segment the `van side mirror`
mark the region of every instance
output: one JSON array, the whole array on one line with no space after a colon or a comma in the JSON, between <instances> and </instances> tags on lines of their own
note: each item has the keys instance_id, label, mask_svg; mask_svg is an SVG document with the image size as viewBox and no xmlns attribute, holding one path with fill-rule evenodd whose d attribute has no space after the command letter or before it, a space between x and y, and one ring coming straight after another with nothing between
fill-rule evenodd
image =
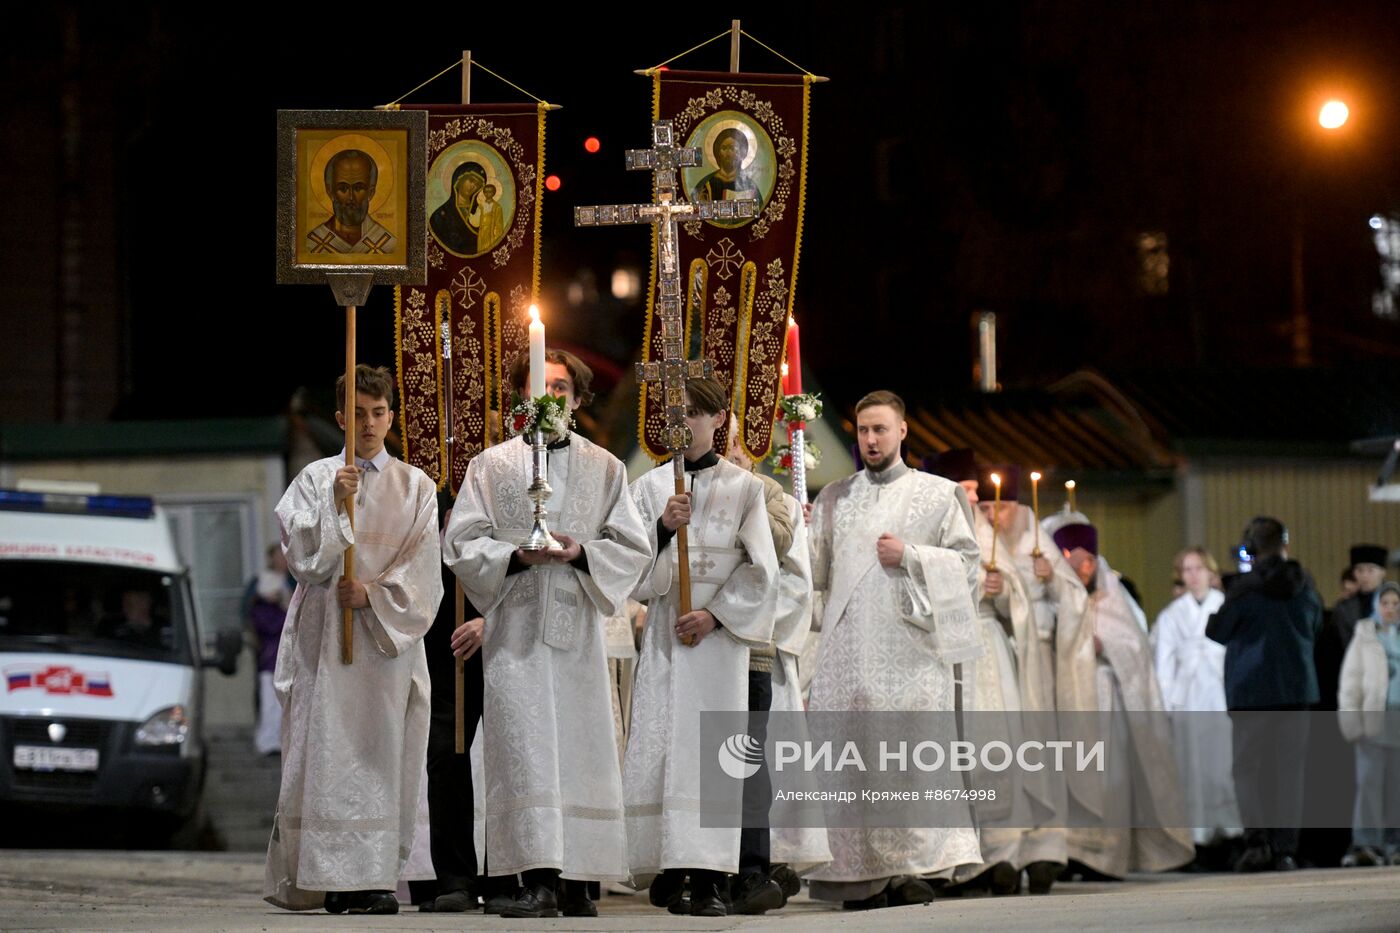
<instances>
[{"instance_id":1,"label":"van side mirror","mask_svg":"<svg viewBox=\"0 0 1400 933\"><path fill-rule=\"evenodd\" d=\"M206 655L203 661L203 667L216 667L223 675L232 676L237 672L238 659L243 647L243 635L239 629L223 629L217 633L214 643L214 653L212 657Z\"/></svg>"}]
</instances>

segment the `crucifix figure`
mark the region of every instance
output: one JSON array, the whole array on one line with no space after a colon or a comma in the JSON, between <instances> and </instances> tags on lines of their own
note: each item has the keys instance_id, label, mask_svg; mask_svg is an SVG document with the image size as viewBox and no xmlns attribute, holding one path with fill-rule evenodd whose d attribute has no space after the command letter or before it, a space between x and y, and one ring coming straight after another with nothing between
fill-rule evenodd
<instances>
[{"instance_id":1,"label":"crucifix figure","mask_svg":"<svg viewBox=\"0 0 1400 933\"><path fill-rule=\"evenodd\" d=\"M684 495L684 450L691 444L691 433L685 422L687 380L711 375L714 366L709 359L687 360L682 315L682 291L678 249L678 219L727 220L753 218L757 203L751 199L688 202L679 194L678 169L701 165L699 149L675 146L672 120L653 121L651 148L625 151L627 169L652 171L655 194L654 203L575 207L575 226L605 226L648 223L657 226L658 274L658 309L663 349L662 360L637 364L638 380L658 386L662 394L666 418L665 445L672 453L677 495ZM686 528L680 527L676 539L679 568L679 600L681 614L691 611Z\"/></svg>"}]
</instances>

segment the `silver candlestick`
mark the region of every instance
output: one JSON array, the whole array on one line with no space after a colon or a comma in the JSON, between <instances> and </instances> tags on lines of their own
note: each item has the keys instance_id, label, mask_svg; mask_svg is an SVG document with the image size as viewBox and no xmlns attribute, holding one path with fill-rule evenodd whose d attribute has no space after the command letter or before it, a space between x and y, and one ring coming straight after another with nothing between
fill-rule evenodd
<instances>
[{"instance_id":1,"label":"silver candlestick","mask_svg":"<svg viewBox=\"0 0 1400 933\"><path fill-rule=\"evenodd\" d=\"M800 504L805 505L808 501L805 465L805 430L801 427L796 427L791 430L789 443L792 459L792 463L790 472L793 490L793 496Z\"/></svg>"},{"instance_id":2,"label":"silver candlestick","mask_svg":"<svg viewBox=\"0 0 1400 933\"><path fill-rule=\"evenodd\" d=\"M532 551L559 549L563 547L551 534L547 525L546 503L553 492L547 480L548 466L548 451L542 428L536 427L531 433L532 459L532 481L526 492L534 504L533 527L525 542L520 545L521 550Z\"/></svg>"}]
</instances>

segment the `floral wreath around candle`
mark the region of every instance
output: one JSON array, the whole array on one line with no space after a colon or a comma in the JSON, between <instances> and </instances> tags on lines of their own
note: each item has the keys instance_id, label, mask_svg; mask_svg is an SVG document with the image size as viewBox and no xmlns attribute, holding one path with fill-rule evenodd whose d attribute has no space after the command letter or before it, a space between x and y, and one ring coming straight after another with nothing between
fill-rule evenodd
<instances>
[{"instance_id":1,"label":"floral wreath around candle","mask_svg":"<svg viewBox=\"0 0 1400 933\"><path fill-rule=\"evenodd\" d=\"M535 430L537 423L544 433L558 439L568 435L573 427L573 413L569 410L566 400L548 394L532 399L513 393L507 428L511 436L527 435Z\"/></svg>"},{"instance_id":2,"label":"floral wreath around candle","mask_svg":"<svg viewBox=\"0 0 1400 933\"><path fill-rule=\"evenodd\" d=\"M804 393L782 396L779 401L779 406L781 413L779 420L786 422L790 425L795 422L815 421L822 416L823 406L819 393Z\"/></svg>"},{"instance_id":3,"label":"floral wreath around candle","mask_svg":"<svg viewBox=\"0 0 1400 933\"><path fill-rule=\"evenodd\" d=\"M793 463L793 452L792 445L788 443L780 443L775 446L770 459L770 466L775 474L784 475L792 471ZM821 452L813 443L804 440L803 446L805 455L804 462L804 469L808 471L815 470L821 463Z\"/></svg>"}]
</instances>

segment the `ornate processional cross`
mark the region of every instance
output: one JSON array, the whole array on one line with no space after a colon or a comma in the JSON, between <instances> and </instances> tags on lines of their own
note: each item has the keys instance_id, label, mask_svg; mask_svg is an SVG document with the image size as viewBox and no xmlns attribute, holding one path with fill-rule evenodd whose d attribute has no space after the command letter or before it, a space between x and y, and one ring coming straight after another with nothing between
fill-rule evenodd
<instances>
[{"instance_id":1,"label":"ornate processional cross","mask_svg":"<svg viewBox=\"0 0 1400 933\"><path fill-rule=\"evenodd\" d=\"M625 151L628 170L650 170L654 177L655 203L575 207L575 226L604 226L647 223L657 226L659 313L663 349L662 360L636 364L638 379L644 384L656 384L662 393L666 415L665 445L672 453L676 495L685 494L683 451L689 447L693 437L685 421L687 380L711 375L714 366L709 359L687 360L683 326L678 224L677 218L708 220L736 220L754 217L755 201L751 199L688 202L679 196L678 169L701 165L699 149L675 147L672 120L654 121L652 148ZM679 528L676 539L679 567L679 616L690 612L689 564L685 525Z\"/></svg>"}]
</instances>

